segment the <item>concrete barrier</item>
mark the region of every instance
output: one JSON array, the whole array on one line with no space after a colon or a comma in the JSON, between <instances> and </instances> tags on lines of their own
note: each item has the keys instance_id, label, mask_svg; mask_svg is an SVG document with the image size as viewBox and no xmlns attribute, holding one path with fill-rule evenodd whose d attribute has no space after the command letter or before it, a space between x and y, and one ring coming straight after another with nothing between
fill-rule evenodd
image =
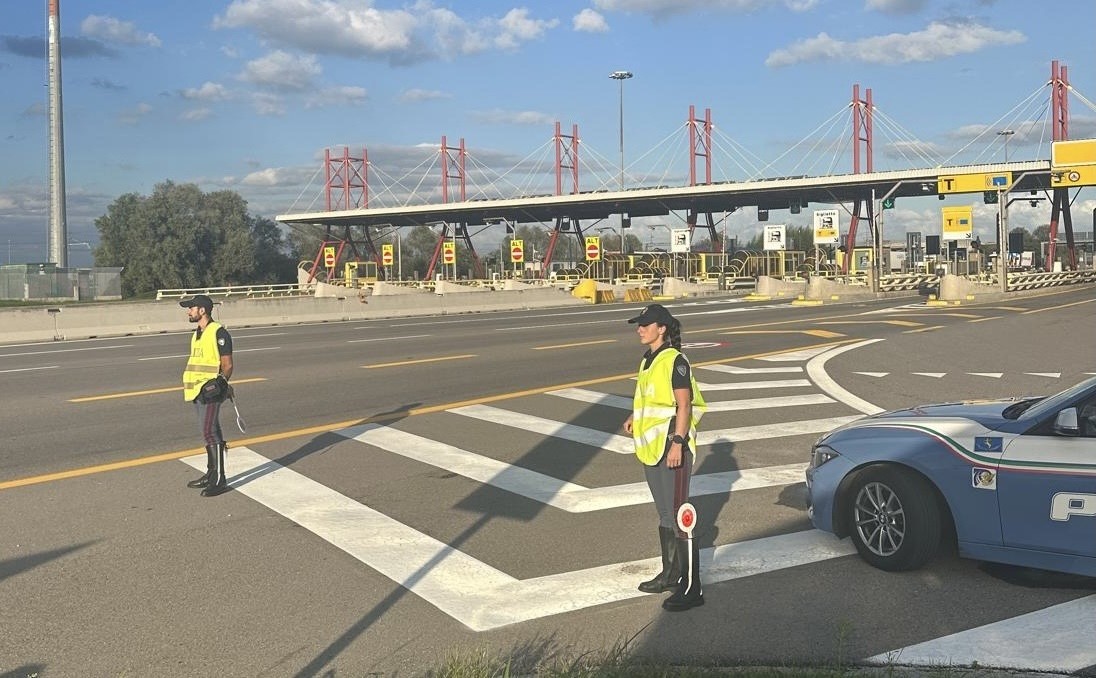
<instances>
[{"instance_id":1,"label":"concrete barrier","mask_svg":"<svg viewBox=\"0 0 1096 678\"><path fill-rule=\"evenodd\" d=\"M692 283L682 279L674 277L664 277L662 283L662 295L676 298L683 297L710 296L719 293L718 284L704 284Z\"/></svg>"},{"instance_id":2,"label":"concrete barrier","mask_svg":"<svg viewBox=\"0 0 1096 678\"><path fill-rule=\"evenodd\" d=\"M527 290L475 292L453 292L445 294L394 294L359 297L356 290L345 290L342 297L285 297L215 300L214 318L229 328L319 322L441 315L582 305L587 302L572 297L565 291L547 286ZM0 343L11 343L154 334L187 331L193 328L176 300L56 305L60 312L50 313L45 307L0 309Z\"/></svg>"}]
</instances>

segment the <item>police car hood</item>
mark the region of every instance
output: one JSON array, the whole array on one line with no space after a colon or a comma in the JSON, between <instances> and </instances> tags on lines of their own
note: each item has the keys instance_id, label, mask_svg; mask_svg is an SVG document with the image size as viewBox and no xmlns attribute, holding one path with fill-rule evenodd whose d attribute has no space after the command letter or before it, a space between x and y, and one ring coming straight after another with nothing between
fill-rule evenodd
<instances>
[{"instance_id":1,"label":"police car hood","mask_svg":"<svg viewBox=\"0 0 1096 678\"><path fill-rule=\"evenodd\" d=\"M874 415L868 418L876 420L901 419L909 421L925 423L929 420L946 418L951 419L965 419L973 421L988 429L995 429L1006 423L1016 419L1007 419L1002 415L1006 409L1020 401L1016 399L1007 399L1003 400L976 400L925 405L890 411Z\"/></svg>"}]
</instances>

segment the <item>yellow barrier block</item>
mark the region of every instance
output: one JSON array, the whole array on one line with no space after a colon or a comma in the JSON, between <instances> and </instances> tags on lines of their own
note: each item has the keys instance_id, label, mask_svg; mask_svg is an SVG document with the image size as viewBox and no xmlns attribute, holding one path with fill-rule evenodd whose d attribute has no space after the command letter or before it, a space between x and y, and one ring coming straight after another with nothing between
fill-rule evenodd
<instances>
[{"instance_id":1,"label":"yellow barrier block","mask_svg":"<svg viewBox=\"0 0 1096 678\"><path fill-rule=\"evenodd\" d=\"M597 303L597 284L595 280L589 279L585 279L578 282L572 290L572 296L578 298L587 299L592 303Z\"/></svg>"},{"instance_id":2,"label":"yellow barrier block","mask_svg":"<svg viewBox=\"0 0 1096 678\"><path fill-rule=\"evenodd\" d=\"M652 295L649 289L645 288L634 288L625 290L625 301L632 302L652 301L653 299Z\"/></svg>"},{"instance_id":3,"label":"yellow barrier block","mask_svg":"<svg viewBox=\"0 0 1096 678\"><path fill-rule=\"evenodd\" d=\"M596 294L596 303L611 303L616 301L615 293L611 290L599 290Z\"/></svg>"}]
</instances>

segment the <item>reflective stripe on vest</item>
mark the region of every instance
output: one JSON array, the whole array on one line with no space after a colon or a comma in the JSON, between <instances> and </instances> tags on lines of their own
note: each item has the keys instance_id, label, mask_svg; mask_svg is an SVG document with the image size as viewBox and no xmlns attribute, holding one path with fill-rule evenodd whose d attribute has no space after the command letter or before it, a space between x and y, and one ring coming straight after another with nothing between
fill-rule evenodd
<instances>
[{"instance_id":1,"label":"reflective stripe on vest","mask_svg":"<svg viewBox=\"0 0 1096 678\"><path fill-rule=\"evenodd\" d=\"M216 336L221 324L211 321L202 332L199 338L197 331L192 335L190 345L190 356L184 370L183 377L184 401L193 402L197 396L202 385L207 381L216 377L220 371L220 355L218 350Z\"/></svg>"},{"instance_id":2,"label":"reflective stripe on vest","mask_svg":"<svg viewBox=\"0 0 1096 678\"><path fill-rule=\"evenodd\" d=\"M656 465L665 451L667 435L672 435L668 425L676 413L676 402L673 391L672 375L675 359L681 352L669 346L658 353L648 368L644 369L641 361L633 403L632 429L636 455L643 464L650 466ZM690 444L689 448L695 459L697 425L706 408L706 404L690 371L692 397L692 414L689 429Z\"/></svg>"}]
</instances>

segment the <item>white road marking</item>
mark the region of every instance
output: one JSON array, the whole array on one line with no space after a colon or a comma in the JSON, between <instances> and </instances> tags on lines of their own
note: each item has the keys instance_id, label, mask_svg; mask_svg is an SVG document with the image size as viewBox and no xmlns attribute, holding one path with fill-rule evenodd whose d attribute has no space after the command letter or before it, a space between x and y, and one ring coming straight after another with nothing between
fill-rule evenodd
<instances>
[{"instance_id":1,"label":"white road marking","mask_svg":"<svg viewBox=\"0 0 1096 678\"><path fill-rule=\"evenodd\" d=\"M706 383L698 382L698 386L704 394L709 391L740 390L755 389L780 388L805 387L812 385L810 381L805 379L795 379L791 380L771 380L744 382L716 383Z\"/></svg>"},{"instance_id":2,"label":"white road marking","mask_svg":"<svg viewBox=\"0 0 1096 678\"><path fill-rule=\"evenodd\" d=\"M0 370L0 373L10 373L19 372L34 371L52 369L56 369L60 367L56 365L52 365L50 366L45 366L25 368L16 368L10 369Z\"/></svg>"},{"instance_id":3,"label":"white road marking","mask_svg":"<svg viewBox=\"0 0 1096 678\"><path fill-rule=\"evenodd\" d=\"M975 663L980 667L1020 668L1031 671L1072 673L1096 664L1096 645L1092 642L1096 619L1096 594L1072 601L870 657L866 661L874 663L944 666L948 665L969 666Z\"/></svg>"},{"instance_id":4,"label":"white road marking","mask_svg":"<svg viewBox=\"0 0 1096 678\"><path fill-rule=\"evenodd\" d=\"M795 361L800 362L811 358L827 350L829 347L816 347L818 348L805 349L798 351L789 352L758 359L773 362L790 362Z\"/></svg>"},{"instance_id":5,"label":"white road marking","mask_svg":"<svg viewBox=\"0 0 1096 678\"><path fill-rule=\"evenodd\" d=\"M653 575L662 563L657 557L520 580L244 447L234 447L226 457L226 469L234 489L310 531L405 588L474 631L485 631L529 620L645 596L636 589L636 583ZM856 551L850 543L813 529L700 550L704 581L712 584L850 555ZM191 467L203 471L207 462L204 454L182 459Z\"/></svg>"},{"instance_id":6,"label":"white road marking","mask_svg":"<svg viewBox=\"0 0 1096 678\"><path fill-rule=\"evenodd\" d=\"M721 443L765 439L797 435L828 432L839 426L861 419L861 415L848 416L796 421L783 422L771 424L712 430L701 429L698 433L701 445L713 445Z\"/></svg>"},{"instance_id":7,"label":"white road marking","mask_svg":"<svg viewBox=\"0 0 1096 678\"><path fill-rule=\"evenodd\" d=\"M1025 375L1046 377L1053 378L1060 378L1062 373L1056 372L1051 373L1049 372L1024 372Z\"/></svg>"},{"instance_id":8,"label":"white road marking","mask_svg":"<svg viewBox=\"0 0 1096 678\"><path fill-rule=\"evenodd\" d=\"M1000 379L1003 375L1003 373L968 373L966 374L973 376L980 376L989 378L993 378Z\"/></svg>"},{"instance_id":9,"label":"white road marking","mask_svg":"<svg viewBox=\"0 0 1096 678\"><path fill-rule=\"evenodd\" d=\"M462 476L542 503L570 513L582 513L650 503L654 500L645 481L598 488L590 488L497 460L441 442L389 427L369 423L340 430L337 434L386 451L449 471ZM690 484L691 496L697 496L793 484L804 481L805 463L695 475Z\"/></svg>"},{"instance_id":10,"label":"white road marking","mask_svg":"<svg viewBox=\"0 0 1096 678\"><path fill-rule=\"evenodd\" d=\"M621 454L634 454L632 438L570 424L484 405L471 405L445 411L493 423L589 445ZM712 430L702 428L699 432L699 442L701 446L714 444L827 432L843 424L860 419L860 415L827 418Z\"/></svg>"},{"instance_id":11,"label":"white road marking","mask_svg":"<svg viewBox=\"0 0 1096 678\"><path fill-rule=\"evenodd\" d=\"M914 372L910 374L918 376L922 376L939 379L945 376L947 373L932 373Z\"/></svg>"},{"instance_id":12,"label":"white road marking","mask_svg":"<svg viewBox=\"0 0 1096 678\"><path fill-rule=\"evenodd\" d=\"M888 375L888 372L853 372L856 374L878 378L884 377Z\"/></svg>"},{"instance_id":13,"label":"white road marking","mask_svg":"<svg viewBox=\"0 0 1096 678\"><path fill-rule=\"evenodd\" d=\"M621 454L633 454L634 450L632 438L572 424L567 424L552 420L484 405L470 405L446 410L448 412L496 424L507 426L592 446ZM625 422L623 416L619 423Z\"/></svg>"},{"instance_id":14,"label":"white road marking","mask_svg":"<svg viewBox=\"0 0 1096 678\"><path fill-rule=\"evenodd\" d=\"M127 344L125 345L101 346L95 347L75 348L38 351L29 351L13 353L0 354L0 358L9 357L17 357L37 355L53 354L73 352L79 352L125 348L131 347L134 345Z\"/></svg>"},{"instance_id":15,"label":"white road marking","mask_svg":"<svg viewBox=\"0 0 1096 678\"><path fill-rule=\"evenodd\" d=\"M389 341L420 338L434 336L427 334L420 335L412 335L392 337L385 337L365 339L360 339L348 340L347 343L361 343L366 342Z\"/></svg>"},{"instance_id":16,"label":"white road marking","mask_svg":"<svg viewBox=\"0 0 1096 678\"><path fill-rule=\"evenodd\" d=\"M788 373L802 373L804 368L791 366L787 367L769 367L747 368L735 365L714 364L697 367L697 369L710 370L730 374L740 374L738 375L753 374Z\"/></svg>"},{"instance_id":17,"label":"white road marking","mask_svg":"<svg viewBox=\"0 0 1096 678\"><path fill-rule=\"evenodd\" d=\"M807 364L807 373L816 386L838 401L843 403L854 409L869 415L878 413L883 411L883 409L856 396L835 382L825 370L825 364L828 360L845 352L869 345L882 339L871 339L851 344L837 347L813 357Z\"/></svg>"}]
</instances>

